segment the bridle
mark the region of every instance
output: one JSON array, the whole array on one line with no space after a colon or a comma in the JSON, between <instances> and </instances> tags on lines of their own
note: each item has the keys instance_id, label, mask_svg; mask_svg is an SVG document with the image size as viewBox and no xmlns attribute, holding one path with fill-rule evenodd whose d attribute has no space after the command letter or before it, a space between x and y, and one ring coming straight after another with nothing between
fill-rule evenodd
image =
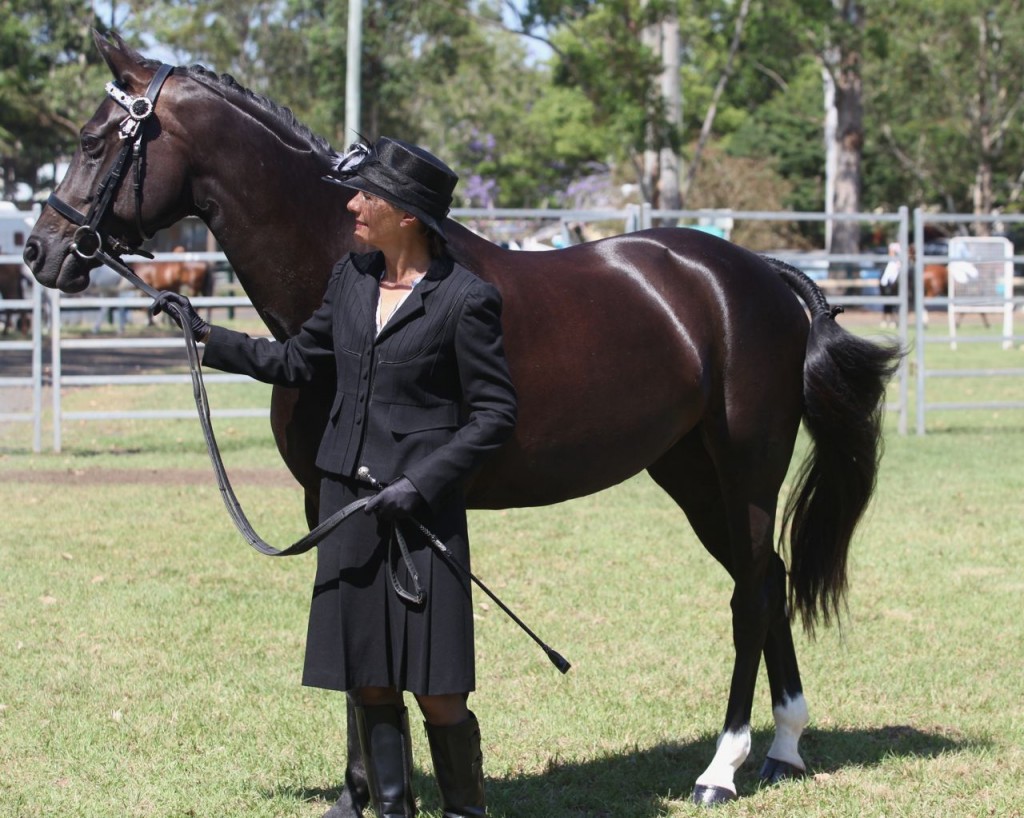
<instances>
[{"instance_id":1,"label":"bridle","mask_svg":"<svg viewBox=\"0 0 1024 818\"><path fill-rule=\"evenodd\" d=\"M131 160L134 170L135 226L141 243L151 237L142 227L142 184L146 123L153 115L157 98L173 67L162 63L152 78L144 95L132 97L115 82L109 82L105 87L108 96L127 111L128 115L118 126L122 146L116 159L101 182L88 213L84 214L52 193L46 203L68 220L79 226L74 235L71 250L79 258L88 261L96 259L104 261L103 246L107 246L114 255L129 253L153 257L120 238L101 235L99 225L107 215L120 184L127 164Z\"/></svg>"}]
</instances>

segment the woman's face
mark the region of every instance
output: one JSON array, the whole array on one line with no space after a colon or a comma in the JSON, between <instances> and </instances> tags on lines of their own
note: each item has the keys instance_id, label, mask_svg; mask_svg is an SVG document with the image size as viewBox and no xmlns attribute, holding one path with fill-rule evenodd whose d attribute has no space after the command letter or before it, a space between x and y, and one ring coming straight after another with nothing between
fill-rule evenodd
<instances>
[{"instance_id":1,"label":"woman's face","mask_svg":"<svg viewBox=\"0 0 1024 818\"><path fill-rule=\"evenodd\" d=\"M355 215L355 236L370 245L379 249L384 249L395 242L399 237L399 230L403 219L407 218L408 214L381 198L359 190L348 203L347 209Z\"/></svg>"}]
</instances>

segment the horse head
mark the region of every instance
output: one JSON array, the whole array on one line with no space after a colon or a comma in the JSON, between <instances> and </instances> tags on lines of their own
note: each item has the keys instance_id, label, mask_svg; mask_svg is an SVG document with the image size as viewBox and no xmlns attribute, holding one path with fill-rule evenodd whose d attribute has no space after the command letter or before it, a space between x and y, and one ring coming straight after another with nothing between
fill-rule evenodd
<instances>
[{"instance_id":1,"label":"horse head","mask_svg":"<svg viewBox=\"0 0 1024 818\"><path fill-rule=\"evenodd\" d=\"M354 247L351 215L344 207L353 192L322 180L337 158L330 145L296 120L291 111L238 85L229 75L217 75L198 65L173 68L139 55L114 34L112 41L93 33L97 45L116 82L107 85L107 97L81 130L80 143L66 174L45 207L25 247L24 260L42 285L76 293L88 285L90 273L100 262L97 251L112 256L134 252L150 235L190 214L199 217L211 229L250 298L273 333L280 338L293 333L320 302L332 264ZM141 120L136 123L135 107L141 109Z\"/></svg>"},{"instance_id":2,"label":"horse head","mask_svg":"<svg viewBox=\"0 0 1024 818\"><path fill-rule=\"evenodd\" d=\"M90 271L101 263L94 253L101 249L114 255L136 249L157 230L177 221L189 212L186 166L188 161L180 125L167 101L182 89L167 67L158 88L152 88L162 64L143 58L115 35L113 43L94 33L94 39L115 80L107 87L108 95L80 132L79 144L67 172L37 222L24 252L25 262L42 285L76 293L88 287ZM160 103L146 105L147 95Z\"/></svg>"}]
</instances>

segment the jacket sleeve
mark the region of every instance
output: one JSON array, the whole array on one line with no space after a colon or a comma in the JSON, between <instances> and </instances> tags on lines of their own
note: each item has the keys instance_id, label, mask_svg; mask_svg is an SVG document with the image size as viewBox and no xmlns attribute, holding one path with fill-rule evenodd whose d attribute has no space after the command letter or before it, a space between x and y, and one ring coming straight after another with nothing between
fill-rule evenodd
<instances>
[{"instance_id":1,"label":"jacket sleeve","mask_svg":"<svg viewBox=\"0 0 1024 818\"><path fill-rule=\"evenodd\" d=\"M501 298L497 290L489 284L480 282L471 288L463 303L454 334L456 358L466 420L450 441L407 469L404 474L412 482L431 508L436 509L439 500L476 470L488 455L498 449L513 431L517 413L517 400L505 357L501 325Z\"/></svg>"},{"instance_id":2,"label":"jacket sleeve","mask_svg":"<svg viewBox=\"0 0 1024 818\"><path fill-rule=\"evenodd\" d=\"M212 327L205 346L202 364L224 371L247 375L263 382L283 386L296 386L311 382L318 374L332 370L334 355L332 332L333 312L332 295L336 290L337 273L330 280L323 303L304 324L296 335L280 343L264 338L253 338L243 333L216 326Z\"/></svg>"}]
</instances>

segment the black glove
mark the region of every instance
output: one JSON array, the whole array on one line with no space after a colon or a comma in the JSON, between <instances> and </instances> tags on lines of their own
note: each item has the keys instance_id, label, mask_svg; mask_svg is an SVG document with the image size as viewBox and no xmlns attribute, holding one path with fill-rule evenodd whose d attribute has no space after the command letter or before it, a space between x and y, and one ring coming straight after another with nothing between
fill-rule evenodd
<instances>
[{"instance_id":1,"label":"black glove","mask_svg":"<svg viewBox=\"0 0 1024 818\"><path fill-rule=\"evenodd\" d=\"M150 308L150 313L154 316L162 312L168 314L181 328L182 324L178 310L168 309L169 305L176 305L179 309L190 327L194 337L198 341L204 341L210 330L210 324L201 318L197 313L189 300L186 296L170 291L162 291L156 298Z\"/></svg>"},{"instance_id":2,"label":"black glove","mask_svg":"<svg viewBox=\"0 0 1024 818\"><path fill-rule=\"evenodd\" d=\"M393 521L402 518L412 516L424 501L415 487L408 478L403 477L392 484L383 489L366 503L364 510L367 514L374 513L380 519L387 521Z\"/></svg>"}]
</instances>

